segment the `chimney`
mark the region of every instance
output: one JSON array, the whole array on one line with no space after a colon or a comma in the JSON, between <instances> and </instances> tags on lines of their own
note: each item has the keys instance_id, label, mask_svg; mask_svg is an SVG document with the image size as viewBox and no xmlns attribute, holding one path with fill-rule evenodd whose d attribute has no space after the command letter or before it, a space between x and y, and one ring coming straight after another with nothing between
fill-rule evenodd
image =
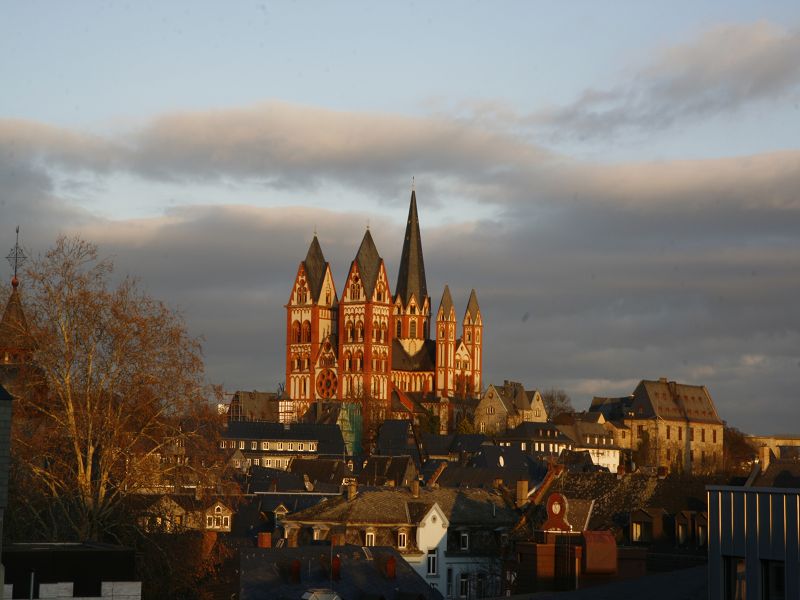
<instances>
[{"instance_id":1,"label":"chimney","mask_svg":"<svg viewBox=\"0 0 800 600\"><path fill-rule=\"evenodd\" d=\"M272 534L269 532L259 532L257 538L257 548L271 548L272 544Z\"/></svg>"},{"instance_id":2,"label":"chimney","mask_svg":"<svg viewBox=\"0 0 800 600\"><path fill-rule=\"evenodd\" d=\"M350 483L347 487L347 501L351 501L356 497L357 493L357 484L355 483Z\"/></svg>"},{"instance_id":3,"label":"chimney","mask_svg":"<svg viewBox=\"0 0 800 600\"><path fill-rule=\"evenodd\" d=\"M419 497L420 488L420 484L418 479L415 479L411 481L411 485L410 486L412 497L417 498Z\"/></svg>"},{"instance_id":4,"label":"chimney","mask_svg":"<svg viewBox=\"0 0 800 600\"><path fill-rule=\"evenodd\" d=\"M341 561L340 557L337 553L333 558L331 564L331 575L333 580L338 582L341 578Z\"/></svg>"},{"instance_id":5,"label":"chimney","mask_svg":"<svg viewBox=\"0 0 800 600\"><path fill-rule=\"evenodd\" d=\"M301 582L300 581L301 563L299 559L294 559L291 564L291 582L296 584Z\"/></svg>"},{"instance_id":6,"label":"chimney","mask_svg":"<svg viewBox=\"0 0 800 600\"><path fill-rule=\"evenodd\" d=\"M386 562L385 568L386 570L386 575L387 579L394 580L396 577L396 560L394 556L390 556Z\"/></svg>"},{"instance_id":7,"label":"chimney","mask_svg":"<svg viewBox=\"0 0 800 600\"><path fill-rule=\"evenodd\" d=\"M518 507L522 506L527 503L528 499L528 488L529 482L526 480L518 480L516 484L516 503Z\"/></svg>"}]
</instances>

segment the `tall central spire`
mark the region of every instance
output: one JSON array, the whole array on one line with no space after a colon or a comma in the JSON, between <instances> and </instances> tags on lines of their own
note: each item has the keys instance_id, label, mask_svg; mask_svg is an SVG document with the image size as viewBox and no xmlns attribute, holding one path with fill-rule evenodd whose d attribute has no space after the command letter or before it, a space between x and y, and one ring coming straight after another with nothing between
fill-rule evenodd
<instances>
[{"instance_id":1,"label":"tall central spire","mask_svg":"<svg viewBox=\"0 0 800 600\"><path fill-rule=\"evenodd\" d=\"M416 296L416 301L421 305L427 296L427 289L422 248L417 209L415 190L412 189L409 212L396 288L396 295L401 298L404 306L408 305L412 295Z\"/></svg>"}]
</instances>

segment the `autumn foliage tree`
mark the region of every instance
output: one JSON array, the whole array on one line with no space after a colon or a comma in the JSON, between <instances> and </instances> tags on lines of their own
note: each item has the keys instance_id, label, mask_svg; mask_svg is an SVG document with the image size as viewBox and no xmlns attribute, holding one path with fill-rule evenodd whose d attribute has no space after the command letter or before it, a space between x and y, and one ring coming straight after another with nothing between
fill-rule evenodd
<instances>
[{"instance_id":1,"label":"autumn foliage tree","mask_svg":"<svg viewBox=\"0 0 800 600\"><path fill-rule=\"evenodd\" d=\"M188 464L179 449L189 447L199 451L214 440L213 416L204 398L203 364L198 340L190 336L180 315L142 291L133 278L123 278L112 286L113 263L99 258L96 246L80 239L63 237L45 254L31 263L25 274L25 308L34 349L32 365L19 385L12 428L12 499L18 515L40 539L100 540L117 537L124 500L130 495L174 481L177 471L194 470L195 481L202 483L207 474L207 464Z\"/></svg>"}]
</instances>

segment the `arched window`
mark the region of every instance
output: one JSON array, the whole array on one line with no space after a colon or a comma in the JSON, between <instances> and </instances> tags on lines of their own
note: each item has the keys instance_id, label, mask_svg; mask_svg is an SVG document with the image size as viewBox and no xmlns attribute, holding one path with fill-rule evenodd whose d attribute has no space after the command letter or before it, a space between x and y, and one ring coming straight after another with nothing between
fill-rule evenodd
<instances>
[{"instance_id":1,"label":"arched window","mask_svg":"<svg viewBox=\"0 0 800 600\"><path fill-rule=\"evenodd\" d=\"M352 321L347 321L346 325L345 326L346 334L346 338L348 342L353 342L354 340L354 327Z\"/></svg>"},{"instance_id":2,"label":"arched window","mask_svg":"<svg viewBox=\"0 0 800 600\"><path fill-rule=\"evenodd\" d=\"M356 340L360 342L364 341L364 327L363 322L359 321L356 324Z\"/></svg>"},{"instance_id":3,"label":"arched window","mask_svg":"<svg viewBox=\"0 0 800 600\"><path fill-rule=\"evenodd\" d=\"M310 356L307 352L303 357L303 369L308 372L310 365Z\"/></svg>"},{"instance_id":4,"label":"arched window","mask_svg":"<svg viewBox=\"0 0 800 600\"><path fill-rule=\"evenodd\" d=\"M396 322L396 337L401 339L402 335L402 322L399 318Z\"/></svg>"},{"instance_id":5,"label":"arched window","mask_svg":"<svg viewBox=\"0 0 800 600\"><path fill-rule=\"evenodd\" d=\"M330 305L331 303L331 292L330 288L326 288L325 303L326 305Z\"/></svg>"},{"instance_id":6,"label":"arched window","mask_svg":"<svg viewBox=\"0 0 800 600\"><path fill-rule=\"evenodd\" d=\"M377 320L373 322L372 337L373 341L378 342L380 341L380 336L381 334L380 329L380 325Z\"/></svg>"},{"instance_id":7,"label":"arched window","mask_svg":"<svg viewBox=\"0 0 800 600\"><path fill-rule=\"evenodd\" d=\"M382 343L386 343L387 339L387 326L385 322L381 324L380 340Z\"/></svg>"},{"instance_id":8,"label":"arched window","mask_svg":"<svg viewBox=\"0 0 800 600\"><path fill-rule=\"evenodd\" d=\"M409 337L414 338L416 338L417 334L417 324L416 319L414 319L410 321L410 333Z\"/></svg>"},{"instance_id":9,"label":"arched window","mask_svg":"<svg viewBox=\"0 0 800 600\"><path fill-rule=\"evenodd\" d=\"M309 321L304 321L302 325L302 343L311 343L311 326Z\"/></svg>"},{"instance_id":10,"label":"arched window","mask_svg":"<svg viewBox=\"0 0 800 600\"><path fill-rule=\"evenodd\" d=\"M292 322L292 339L293 343L301 343L301 324L297 321Z\"/></svg>"},{"instance_id":11,"label":"arched window","mask_svg":"<svg viewBox=\"0 0 800 600\"><path fill-rule=\"evenodd\" d=\"M467 342L471 342L472 336L471 337L471 332L467 331L466 334L466 340Z\"/></svg>"},{"instance_id":12,"label":"arched window","mask_svg":"<svg viewBox=\"0 0 800 600\"><path fill-rule=\"evenodd\" d=\"M355 361L354 370L357 372L361 372L363 368L363 354L361 351L357 351L355 355Z\"/></svg>"},{"instance_id":13,"label":"arched window","mask_svg":"<svg viewBox=\"0 0 800 600\"><path fill-rule=\"evenodd\" d=\"M352 369L352 356L350 352L346 352L344 358L344 370L347 371L351 371Z\"/></svg>"}]
</instances>

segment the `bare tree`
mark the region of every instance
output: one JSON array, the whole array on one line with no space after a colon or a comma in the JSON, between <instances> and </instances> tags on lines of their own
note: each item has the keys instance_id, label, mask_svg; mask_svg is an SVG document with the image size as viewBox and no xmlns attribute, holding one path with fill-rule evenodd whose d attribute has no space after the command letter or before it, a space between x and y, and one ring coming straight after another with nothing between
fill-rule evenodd
<instances>
[{"instance_id":1,"label":"bare tree","mask_svg":"<svg viewBox=\"0 0 800 600\"><path fill-rule=\"evenodd\" d=\"M45 255L32 262L26 273L26 308L33 347L33 367L28 371L16 402L12 438L17 508L26 512L31 527L44 538L96 540L114 534L115 518L126 496L176 482L192 470L197 478L208 474L212 453L203 454L209 443L214 443L216 413L205 401L200 343L189 335L180 315L140 290L135 281L126 277L115 287L111 285L112 262L99 259L96 246L80 239L61 237Z\"/></svg>"},{"instance_id":2,"label":"bare tree","mask_svg":"<svg viewBox=\"0 0 800 600\"><path fill-rule=\"evenodd\" d=\"M571 403L571 399L563 389L550 388L541 393L543 403L547 414L548 420L552 421L561 414L566 413L574 413L574 409Z\"/></svg>"}]
</instances>

